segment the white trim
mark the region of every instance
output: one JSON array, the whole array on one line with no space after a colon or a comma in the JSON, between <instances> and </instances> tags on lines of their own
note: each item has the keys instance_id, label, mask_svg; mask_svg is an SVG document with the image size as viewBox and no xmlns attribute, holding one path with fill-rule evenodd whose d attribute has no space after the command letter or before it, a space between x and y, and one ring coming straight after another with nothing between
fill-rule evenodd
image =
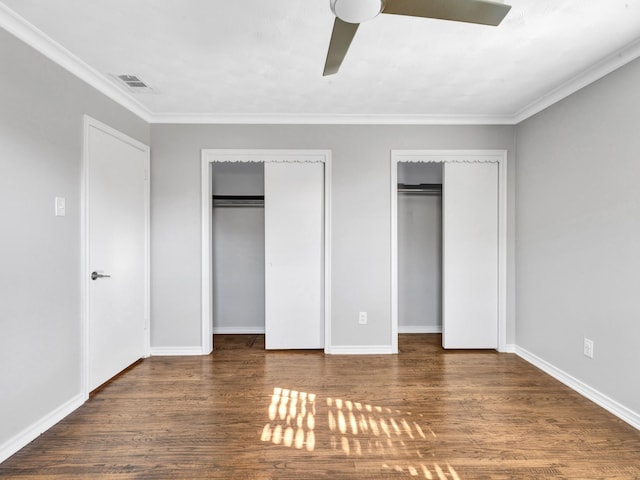
<instances>
[{"instance_id":1,"label":"white trim","mask_svg":"<svg viewBox=\"0 0 640 480\"><path fill-rule=\"evenodd\" d=\"M271 114L261 113L248 114L170 113L157 113L152 115L152 123L165 124L238 124L325 125L509 125L514 124L514 115L438 115L416 114L293 114L275 113Z\"/></svg>"},{"instance_id":2,"label":"white trim","mask_svg":"<svg viewBox=\"0 0 640 480\"><path fill-rule=\"evenodd\" d=\"M201 249L201 347L203 355L211 353L213 349L212 326L213 322L212 293L213 278L212 263L212 214L213 214L211 197L212 193L211 163L205 158L204 149L201 154Z\"/></svg>"},{"instance_id":3,"label":"white trim","mask_svg":"<svg viewBox=\"0 0 640 480\"><path fill-rule=\"evenodd\" d=\"M295 163L326 163L330 162L330 151L326 150L285 150L271 149L267 150L255 149L202 149L202 157L203 163L210 164L216 162L243 163L257 163L272 162Z\"/></svg>"},{"instance_id":4,"label":"white trim","mask_svg":"<svg viewBox=\"0 0 640 480\"><path fill-rule=\"evenodd\" d=\"M130 93L120 87L106 75L94 69L5 5L0 2L0 26L45 56L122 106L149 123L156 124L307 124L330 125L350 124L365 125L515 125L634 60L640 56L640 40L635 41L612 53L563 84L553 89L538 99L512 113L475 115L471 114L453 115L389 114L292 114L263 113L246 114L176 113L152 112Z\"/></svg>"},{"instance_id":5,"label":"white trim","mask_svg":"<svg viewBox=\"0 0 640 480\"><path fill-rule=\"evenodd\" d=\"M325 353L329 353L332 348L332 339L331 334L332 330L331 319L331 274L332 256L331 241L332 237L331 232L332 194L331 196L332 176L332 169L331 152L330 150L326 152L324 174L324 251L324 313L325 335L324 344L325 342Z\"/></svg>"},{"instance_id":6,"label":"white trim","mask_svg":"<svg viewBox=\"0 0 640 480\"><path fill-rule=\"evenodd\" d=\"M81 256L79 277L80 279L80 299L81 303L80 307L81 323L81 355L80 378L81 390L85 401L89 398L89 320L90 315L89 311L88 290L89 284L85 273L89 271L90 260L89 259L89 222L87 200L89 196L88 190L89 178L88 160L89 152L89 121L92 121L91 117L83 116L83 151L81 169L80 229L81 235L80 250Z\"/></svg>"},{"instance_id":7,"label":"white trim","mask_svg":"<svg viewBox=\"0 0 640 480\"><path fill-rule=\"evenodd\" d=\"M398 202L397 183L398 163L396 150L391 150L390 175L390 200L391 210L390 214L391 234L390 240L391 256L390 302L391 312L391 335L392 349L391 353L398 354L398 348L399 318L398 307L399 304L398 295L398 220L397 216L398 212Z\"/></svg>"},{"instance_id":8,"label":"white trim","mask_svg":"<svg viewBox=\"0 0 640 480\"><path fill-rule=\"evenodd\" d=\"M70 414L85 403L86 398L83 393L80 393L29 426L16 435L4 442L0 447L0 463L7 459L18 451L23 448L40 435Z\"/></svg>"},{"instance_id":9,"label":"white trim","mask_svg":"<svg viewBox=\"0 0 640 480\"><path fill-rule=\"evenodd\" d=\"M635 412L581 381L525 349L517 345L514 352L520 357L564 384L581 395L595 403L635 428L640 430L640 413Z\"/></svg>"},{"instance_id":10,"label":"white trim","mask_svg":"<svg viewBox=\"0 0 640 480\"><path fill-rule=\"evenodd\" d=\"M217 327L213 326L213 334L246 334L250 335L255 334L265 334L265 327L250 326L242 327L244 326L221 327Z\"/></svg>"},{"instance_id":11,"label":"white trim","mask_svg":"<svg viewBox=\"0 0 640 480\"><path fill-rule=\"evenodd\" d=\"M0 1L0 26L31 47L78 78L119 104L148 123L153 123L153 114L132 95L122 89L110 78L92 67L2 3Z\"/></svg>"},{"instance_id":12,"label":"white trim","mask_svg":"<svg viewBox=\"0 0 640 480\"><path fill-rule=\"evenodd\" d=\"M211 196L212 192L211 175L211 163L218 162L318 162L324 164L324 301L325 353L329 353L332 348L331 343L331 188L331 150L285 150L233 149L202 149L201 156L201 222L202 228L201 295L202 300L201 309L201 332L202 349L205 354L209 353L213 350L212 333L212 307L211 303L212 267L211 255L212 245L212 213Z\"/></svg>"},{"instance_id":13,"label":"white trim","mask_svg":"<svg viewBox=\"0 0 640 480\"><path fill-rule=\"evenodd\" d=\"M612 53L603 59L597 62L564 83L548 92L538 99L522 108L511 116L512 119L511 124L517 124L534 115L569 96L592 83L604 77L610 73L640 57L640 39L639 39Z\"/></svg>"},{"instance_id":14,"label":"white trim","mask_svg":"<svg viewBox=\"0 0 640 480\"><path fill-rule=\"evenodd\" d=\"M145 326L146 332L144 341L145 343L145 356L150 356L151 352L151 268L151 227L150 223L151 211L151 172L150 147L145 145L145 153L146 157L145 162L145 268L144 277L145 286L144 291L145 299L144 303L145 317Z\"/></svg>"},{"instance_id":15,"label":"white trim","mask_svg":"<svg viewBox=\"0 0 640 480\"><path fill-rule=\"evenodd\" d=\"M328 354L341 355L388 355L393 353L393 345L333 345L330 352L324 352Z\"/></svg>"},{"instance_id":16,"label":"white trim","mask_svg":"<svg viewBox=\"0 0 640 480\"><path fill-rule=\"evenodd\" d=\"M89 155L89 129L94 128L100 130L144 152L145 156L146 181L145 188L145 262L144 271L145 291L144 306L145 318L144 357L149 356L151 352L150 341L150 147L135 139L87 115L83 115L83 145L81 195L81 268L80 272L81 284L81 351L82 355L81 376L81 389L86 400L89 395L89 314L90 308L88 294L90 279L89 275L90 267L89 217L88 206L90 191L88 159Z\"/></svg>"},{"instance_id":17,"label":"white trim","mask_svg":"<svg viewBox=\"0 0 640 480\"><path fill-rule=\"evenodd\" d=\"M434 163L457 162L494 162L498 164L498 195L499 199L498 212L498 318L498 345L497 350L501 352L506 350L507 278L507 150L392 150L390 160L390 197L391 209L390 215L391 231L391 290L390 294L391 302L391 329L393 354L398 352L397 338L398 332L398 230L397 207L397 171L398 163Z\"/></svg>"},{"instance_id":18,"label":"white trim","mask_svg":"<svg viewBox=\"0 0 640 480\"><path fill-rule=\"evenodd\" d=\"M202 346L170 347L151 347L151 356L199 356L207 354L211 352L203 352Z\"/></svg>"},{"instance_id":19,"label":"white trim","mask_svg":"<svg viewBox=\"0 0 640 480\"><path fill-rule=\"evenodd\" d=\"M504 344L502 347L497 350L501 353L516 353L516 348L518 347L514 344Z\"/></svg>"},{"instance_id":20,"label":"white trim","mask_svg":"<svg viewBox=\"0 0 640 480\"><path fill-rule=\"evenodd\" d=\"M442 327L437 325L424 326L418 325L398 325L398 334L435 334L442 333Z\"/></svg>"}]
</instances>

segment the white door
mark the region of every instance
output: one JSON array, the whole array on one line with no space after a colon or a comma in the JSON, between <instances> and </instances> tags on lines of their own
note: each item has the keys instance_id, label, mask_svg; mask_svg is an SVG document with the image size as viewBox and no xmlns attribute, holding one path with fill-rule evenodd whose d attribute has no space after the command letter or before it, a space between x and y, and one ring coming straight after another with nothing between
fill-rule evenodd
<instances>
[{"instance_id":1,"label":"white door","mask_svg":"<svg viewBox=\"0 0 640 480\"><path fill-rule=\"evenodd\" d=\"M324 167L322 163L276 163L266 162L265 167L265 323L265 341L267 349L319 349L324 347L323 299L323 277Z\"/></svg>"},{"instance_id":2,"label":"white door","mask_svg":"<svg viewBox=\"0 0 640 480\"><path fill-rule=\"evenodd\" d=\"M445 163L443 173L443 348L497 348L498 334L498 167L496 163Z\"/></svg>"},{"instance_id":3,"label":"white door","mask_svg":"<svg viewBox=\"0 0 640 480\"><path fill-rule=\"evenodd\" d=\"M88 374L88 390L93 390L145 355L147 336L146 328L147 296L146 288L147 254L146 228L148 215L147 186L148 147L97 123L87 125L86 153L87 183L86 211L87 225L87 256Z\"/></svg>"}]
</instances>

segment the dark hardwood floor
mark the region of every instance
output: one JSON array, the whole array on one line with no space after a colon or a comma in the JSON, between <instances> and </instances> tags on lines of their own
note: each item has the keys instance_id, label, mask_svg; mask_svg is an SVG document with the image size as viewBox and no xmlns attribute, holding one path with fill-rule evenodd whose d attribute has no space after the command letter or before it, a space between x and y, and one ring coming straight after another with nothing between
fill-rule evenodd
<instances>
[{"instance_id":1,"label":"dark hardwood floor","mask_svg":"<svg viewBox=\"0 0 640 480\"><path fill-rule=\"evenodd\" d=\"M401 335L398 356L328 356L316 351L287 351L265 352L263 336L216 336L216 351L208 357L151 357L107 385L86 404L1 465L0 478L75 479L103 478L124 479L455 479L640 479L640 433L516 356L488 351L442 351L439 335Z\"/></svg>"}]
</instances>

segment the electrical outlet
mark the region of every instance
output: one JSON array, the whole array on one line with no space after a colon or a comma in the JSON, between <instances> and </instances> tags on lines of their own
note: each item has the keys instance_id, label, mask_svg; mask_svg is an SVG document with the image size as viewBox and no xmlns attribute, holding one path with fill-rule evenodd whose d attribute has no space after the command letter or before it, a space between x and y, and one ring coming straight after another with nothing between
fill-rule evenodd
<instances>
[{"instance_id":1,"label":"electrical outlet","mask_svg":"<svg viewBox=\"0 0 640 480\"><path fill-rule=\"evenodd\" d=\"M359 324L363 325L367 324L368 321L367 316L367 312L359 312L359 316L358 318Z\"/></svg>"},{"instance_id":2,"label":"electrical outlet","mask_svg":"<svg viewBox=\"0 0 640 480\"><path fill-rule=\"evenodd\" d=\"M594 342L591 340L585 337L584 340L583 351L584 355L590 358L593 358L594 352Z\"/></svg>"}]
</instances>

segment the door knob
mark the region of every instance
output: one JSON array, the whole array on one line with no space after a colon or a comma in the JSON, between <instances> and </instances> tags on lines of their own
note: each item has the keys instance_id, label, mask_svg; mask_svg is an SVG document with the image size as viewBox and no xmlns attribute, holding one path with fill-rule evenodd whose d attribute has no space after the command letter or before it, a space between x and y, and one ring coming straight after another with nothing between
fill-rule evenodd
<instances>
[{"instance_id":1,"label":"door knob","mask_svg":"<svg viewBox=\"0 0 640 480\"><path fill-rule=\"evenodd\" d=\"M91 279L94 280L101 278L110 278L111 276L107 274L99 273L96 271L95 271L91 273Z\"/></svg>"}]
</instances>

